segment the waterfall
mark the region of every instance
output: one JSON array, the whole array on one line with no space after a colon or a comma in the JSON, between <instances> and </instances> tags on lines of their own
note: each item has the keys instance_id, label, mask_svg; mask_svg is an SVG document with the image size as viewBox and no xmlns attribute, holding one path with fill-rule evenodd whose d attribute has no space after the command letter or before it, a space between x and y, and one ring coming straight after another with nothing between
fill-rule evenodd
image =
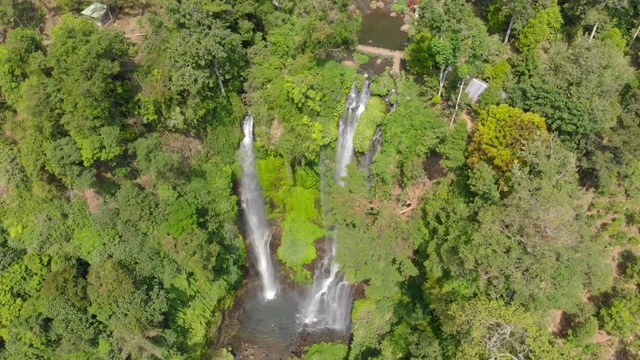
<instances>
[{"instance_id":1,"label":"waterfall","mask_svg":"<svg viewBox=\"0 0 640 360\"><path fill-rule=\"evenodd\" d=\"M349 165L354 155L354 147L353 140L358 121L361 115L364 111L367 103L371 97L371 93L369 89L369 82L365 81L361 92L359 92L355 83L353 85L350 94L348 95L346 108L344 113L339 122L339 133L337 146L336 165L336 172L335 174L336 180L340 185L344 186L343 177L347 175L347 165Z\"/></svg>"},{"instance_id":2,"label":"waterfall","mask_svg":"<svg viewBox=\"0 0 640 360\"><path fill-rule=\"evenodd\" d=\"M312 330L329 329L344 331L348 328L350 321L352 297L352 290L343 273L339 271L340 265L334 261L337 249L336 235L337 231L333 225L333 229L327 229L325 255L322 261L316 266L313 284L311 291L302 315L303 323ZM360 115L364 112L367 103L371 96L369 89L369 82L365 81L362 91L358 91L355 82L348 97L345 111L339 122L339 134L337 146L335 176L337 183L344 187L342 177L347 175L347 165L351 162L355 152L353 143L353 139ZM324 196L324 188L320 193Z\"/></svg>"},{"instance_id":3,"label":"waterfall","mask_svg":"<svg viewBox=\"0 0 640 360\"><path fill-rule=\"evenodd\" d=\"M340 331L347 331L350 322L351 302L352 289L339 269L340 265L334 261L337 252L336 233L335 225L329 226L325 222L324 226L327 234L325 238L325 254L321 262L316 265L313 284L305 303L301 316L303 323L308 330L315 330L330 329ZM326 198L326 185L329 175L325 170L324 151L322 151L320 159L321 187L321 204L323 209L327 209ZM322 218L326 220L326 214L323 214Z\"/></svg>"},{"instance_id":4,"label":"waterfall","mask_svg":"<svg viewBox=\"0 0 640 360\"><path fill-rule=\"evenodd\" d=\"M359 170L366 170L370 172L370 166L372 162L374 157L377 153L382 144L382 128L379 126L376 130L375 134L371 140L370 145L368 152L361 156L359 164Z\"/></svg>"},{"instance_id":5,"label":"waterfall","mask_svg":"<svg viewBox=\"0 0 640 360\"><path fill-rule=\"evenodd\" d=\"M265 209L265 203L256 168L255 157L253 151L253 117L249 114L245 119L243 125L243 131L245 136L241 144L240 151L240 160L242 165L241 190L241 202L244 213L245 220L248 227L248 234L251 241L251 246L257 265L263 288L263 297L268 300L275 297L278 287L274 267L271 258L269 244L270 246L271 235L266 218Z\"/></svg>"},{"instance_id":6,"label":"waterfall","mask_svg":"<svg viewBox=\"0 0 640 360\"><path fill-rule=\"evenodd\" d=\"M337 246L334 234L326 236L326 249L327 253L321 263L316 266L313 285L308 303L303 313L303 322L312 329L322 329L347 330L350 321L351 303L351 288L344 276L339 270L339 264L333 261L336 254Z\"/></svg>"}]
</instances>

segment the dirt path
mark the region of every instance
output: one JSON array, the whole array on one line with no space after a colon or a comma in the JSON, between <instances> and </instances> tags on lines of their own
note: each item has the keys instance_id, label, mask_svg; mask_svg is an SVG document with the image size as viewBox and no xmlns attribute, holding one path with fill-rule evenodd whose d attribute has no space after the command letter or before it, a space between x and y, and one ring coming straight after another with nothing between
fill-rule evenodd
<instances>
[{"instance_id":1,"label":"dirt path","mask_svg":"<svg viewBox=\"0 0 640 360\"><path fill-rule=\"evenodd\" d=\"M146 31L145 25L148 11L140 9L139 11L129 11L118 14L106 27L112 29L121 31L124 33L124 37L127 38L134 43L138 43L142 41Z\"/></svg>"},{"instance_id":2,"label":"dirt path","mask_svg":"<svg viewBox=\"0 0 640 360\"><path fill-rule=\"evenodd\" d=\"M55 26L61 22L61 11L53 0L44 0L44 6L46 11L45 18L44 26L42 30L43 42L45 46L49 45L51 41L50 37L52 31Z\"/></svg>"},{"instance_id":3,"label":"dirt path","mask_svg":"<svg viewBox=\"0 0 640 360\"><path fill-rule=\"evenodd\" d=\"M381 48L374 47L363 45L358 45L356 49L361 52L369 54L376 55L389 58L393 58L393 67L392 72L399 74L400 72L400 63L402 58L404 58L405 52L403 51L397 51Z\"/></svg>"},{"instance_id":4,"label":"dirt path","mask_svg":"<svg viewBox=\"0 0 640 360\"><path fill-rule=\"evenodd\" d=\"M103 26L103 28L107 28L122 31L125 37L135 43L139 43L143 39L146 29L144 25L147 17L148 9L137 9L123 12L119 14L113 14L114 19ZM44 43L47 47L51 41L50 37L54 27L61 22L62 10L56 6L55 0L44 0L44 4L46 12L45 16L45 20L42 33L44 39Z\"/></svg>"}]
</instances>

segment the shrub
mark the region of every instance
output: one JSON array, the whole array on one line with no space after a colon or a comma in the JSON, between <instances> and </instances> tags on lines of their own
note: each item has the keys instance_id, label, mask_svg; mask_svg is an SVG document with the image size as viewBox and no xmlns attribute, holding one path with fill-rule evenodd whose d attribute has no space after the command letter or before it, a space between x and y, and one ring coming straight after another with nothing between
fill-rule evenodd
<instances>
[{"instance_id":1,"label":"shrub","mask_svg":"<svg viewBox=\"0 0 640 360\"><path fill-rule=\"evenodd\" d=\"M362 153L369 151L370 142L375 133L377 126L383 122L386 115L386 104L383 99L376 97L372 97L368 103L366 109L360 117L354 138L354 146L356 151Z\"/></svg>"}]
</instances>

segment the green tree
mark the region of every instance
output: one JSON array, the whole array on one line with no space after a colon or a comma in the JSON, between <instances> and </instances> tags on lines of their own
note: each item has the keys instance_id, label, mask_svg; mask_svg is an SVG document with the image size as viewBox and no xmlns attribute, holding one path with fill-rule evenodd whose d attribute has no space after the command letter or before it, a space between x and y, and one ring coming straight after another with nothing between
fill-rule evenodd
<instances>
[{"instance_id":1,"label":"green tree","mask_svg":"<svg viewBox=\"0 0 640 360\"><path fill-rule=\"evenodd\" d=\"M522 51L534 49L547 39L556 31L560 28L563 22L559 6L556 5L539 11L534 17L529 20L526 26L522 29L516 42L516 46Z\"/></svg>"},{"instance_id":2,"label":"green tree","mask_svg":"<svg viewBox=\"0 0 640 360\"><path fill-rule=\"evenodd\" d=\"M183 130L200 128L213 119L223 118L229 110L228 94L233 94L242 87L242 70L246 63L246 53L244 49L242 36L233 31L236 16L243 16L244 6L233 6L222 1L216 1L204 7L197 0L183 2L171 1L167 4L168 23L157 17L152 17L150 23L152 34L148 37L149 45L143 52L144 75L142 92L139 97L140 105L138 111L144 123L152 123L166 128Z\"/></svg>"},{"instance_id":3,"label":"green tree","mask_svg":"<svg viewBox=\"0 0 640 360\"><path fill-rule=\"evenodd\" d=\"M327 49L338 48L348 48L354 45L356 38L356 33L359 27L359 23L357 15L348 9L351 3L347 0L304 0L299 2L295 3L294 14L300 18L304 18L302 29L302 46L310 51L320 54Z\"/></svg>"},{"instance_id":4,"label":"green tree","mask_svg":"<svg viewBox=\"0 0 640 360\"><path fill-rule=\"evenodd\" d=\"M509 192L498 194L492 169L482 162L477 165L468 179L441 183L425 202L423 243L418 248L424 259L425 273L429 279L425 284L432 308L441 318L451 302L464 301L477 294L492 299L516 303L527 309L546 311L552 308L574 312L586 288L595 293L605 291L613 279L613 268L607 265L603 253L603 243L592 239L590 224L584 217L584 199L578 188L574 156L561 146L557 139L544 137L530 140L518 155L522 162L513 166L508 175Z\"/></svg>"},{"instance_id":5,"label":"green tree","mask_svg":"<svg viewBox=\"0 0 640 360\"><path fill-rule=\"evenodd\" d=\"M612 17L615 13L628 6L627 0L607 0L603 1L587 0L574 0L564 4L564 11L569 23L575 27L578 34L582 34L585 29L590 35L590 39L593 39L599 29L605 28L609 26L615 21ZM630 15L627 19L631 18Z\"/></svg>"},{"instance_id":6,"label":"green tree","mask_svg":"<svg viewBox=\"0 0 640 360\"><path fill-rule=\"evenodd\" d=\"M617 121L616 125L598 134L590 134L585 142L589 150L581 164L583 170L594 182L600 191L607 192L613 190L618 184L623 185L627 194L635 194L638 190L635 172L636 160L640 155L640 145L637 141L640 135L637 124L640 107L640 93L637 88L637 81L635 81L623 91L621 102L623 109Z\"/></svg>"},{"instance_id":7,"label":"green tree","mask_svg":"<svg viewBox=\"0 0 640 360\"><path fill-rule=\"evenodd\" d=\"M545 119L534 113L527 113L520 109L511 107L507 105L491 106L482 112L478 120L477 127L469 147L469 157L468 162L472 166L482 161L490 164L500 171L507 171L519 160L518 154L527 142L537 136L546 134L546 129Z\"/></svg>"},{"instance_id":8,"label":"green tree","mask_svg":"<svg viewBox=\"0 0 640 360\"><path fill-rule=\"evenodd\" d=\"M87 281L78 274L77 268L69 265L67 265L47 274L44 280L42 294L52 300L59 297L65 298L73 304L77 309L86 309L89 304L88 298L86 292Z\"/></svg>"},{"instance_id":9,"label":"green tree","mask_svg":"<svg viewBox=\"0 0 640 360\"><path fill-rule=\"evenodd\" d=\"M482 269L484 281L496 287L495 293L503 295L513 289L515 293L514 300L526 307L548 309L552 306L570 311L578 304L585 287L597 294L611 285L612 268L605 266L602 251L603 243L591 239L590 223L582 216L585 210L582 195L578 190L575 168L575 159L556 139L546 140L538 138L529 142L520 154L524 165L516 165L510 173L509 186L512 190L498 208L487 207L478 214L480 228L474 237L475 247L484 253L476 258L478 269ZM590 254L588 262L575 257L577 253ZM496 254L510 254L499 260ZM579 273L585 276L575 276Z\"/></svg>"},{"instance_id":10,"label":"green tree","mask_svg":"<svg viewBox=\"0 0 640 360\"><path fill-rule=\"evenodd\" d=\"M423 162L429 153L436 148L446 131L446 122L438 117L434 111L427 109L420 103L415 100L404 104L386 116L384 130L382 134L384 146L372 166L373 176L379 178L381 184L391 184L395 180L399 180L406 184L421 178L424 174ZM392 159L398 172L389 172L389 167L385 166L385 159ZM396 176L393 180L389 179L390 176Z\"/></svg>"},{"instance_id":11,"label":"green tree","mask_svg":"<svg viewBox=\"0 0 640 360\"><path fill-rule=\"evenodd\" d=\"M3 98L11 108L16 109L21 95L19 89L21 84L27 77L29 63L31 54L41 51L43 48L41 40L35 31L23 28L19 28L10 32L4 44L0 45L0 88Z\"/></svg>"},{"instance_id":12,"label":"green tree","mask_svg":"<svg viewBox=\"0 0 640 360\"><path fill-rule=\"evenodd\" d=\"M0 4L0 24L12 28L27 28L34 29L38 27L44 17L43 12L38 3L30 0L3 0Z\"/></svg>"},{"instance_id":13,"label":"green tree","mask_svg":"<svg viewBox=\"0 0 640 360\"><path fill-rule=\"evenodd\" d=\"M513 105L531 111L537 112L546 118L550 131L556 132L565 143L573 148L586 145L585 138L591 133L599 133L615 124L617 116L620 114L619 95L624 85L632 79L633 72L623 53L610 41L595 40L590 43L586 37L579 37L569 47L558 41L553 41L547 59L536 58L536 54L529 56L514 70L519 79L519 84L506 90L510 95L508 101Z\"/></svg>"},{"instance_id":14,"label":"green tree","mask_svg":"<svg viewBox=\"0 0 640 360\"><path fill-rule=\"evenodd\" d=\"M424 74L429 73L435 64L433 56L431 52L431 42L433 38L431 34L427 31L422 31L411 38L411 43L407 46L406 53L407 66L413 71L417 73L422 73Z\"/></svg>"},{"instance_id":15,"label":"green tree","mask_svg":"<svg viewBox=\"0 0 640 360\"><path fill-rule=\"evenodd\" d=\"M124 106L130 95L129 70L124 67L129 59L129 48L121 33L102 31L92 22L83 18L74 18L64 16L61 24L55 28L52 34L52 43L47 60L54 69L53 73L59 89L60 108L64 114L59 121L73 138L80 149L84 165L89 166L97 160L110 160L123 152L121 129L122 117L127 114Z\"/></svg>"},{"instance_id":16,"label":"green tree","mask_svg":"<svg viewBox=\"0 0 640 360\"><path fill-rule=\"evenodd\" d=\"M82 158L80 151L71 137L64 137L50 144L46 150L48 165L47 167L49 171L58 177L70 188L77 186L81 188L86 188L91 187L94 175L91 170L87 169L82 166Z\"/></svg>"},{"instance_id":17,"label":"green tree","mask_svg":"<svg viewBox=\"0 0 640 360\"><path fill-rule=\"evenodd\" d=\"M426 0L421 2L420 9L420 16L416 21L416 30L420 34L416 38L415 47L407 47L408 61L409 67L421 74L429 74L432 66L436 64L440 71L439 84L441 93L448 74L452 71L448 67L465 67L468 75L478 72L485 62L494 62L503 56L505 49L500 43L498 37L489 35L485 24L475 15L473 6L466 1L456 0L448 1Z\"/></svg>"},{"instance_id":18,"label":"green tree","mask_svg":"<svg viewBox=\"0 0 640 360\"><path fill-rule=\"evenodd\" d=\"M437 147L437 151L443 156L443 160L441 160L440 164L450 169L454 169L463 166L466 161L467 140L469 135L467 129L467 124L463 121L458 121L452 129L449 130L442 143Z\"/></svg>"},{"instance_id":19,"label":"green tree","mask_svg":"<svg viewBox=\"0 0 640 360\"><path fill-rule=\"evenodd\" d=\"M179 238L184 233L197 227L197 218L196 209L183 198L179 198L174 200L169 207L169 215L167 221L164 225L164 227L168 233L174 237Z\"/></svg>"},{"instance_id":20,"label":"green tree","mask_svg":"<svg viewBox=\"0 0 640 360\"><path fill-rule=\"evenodd\" d=\"M155 178L162 176L168 177L171 172L177 169L180 158L178 154L168 151L163 148L163 141L157 133L154 133L139 139L131 145L131 149L136 153L136 160L135 164L137 168L143 172L148 173Z\"/></svg>"},{"instance_id":21,"label":"green tree","mask_svg":"<svg viewBox=\"0 0 640 360\"><path fill-rule=\"evenodd\" d=\"M510 37L512 32L518 32L527 26L528 21L535 16L538 11L555 6L557 0L548 0L533 2L526 0L517 0L513 1L501 0L496 0L490 6L489 21L495 27L508 23L504 40L504 44L508 43Z\"/></svg>"},{"instance_id":22,"label":"green tree","mask_svg":"<svg viewBox=\"0 0 640 360\"><path fill-rule=\"evenodd\" d=\"M0 274L0 315L0 337L6 340L15 336L19 336L19 330L12 326L21 316L30 314L30 311L24 309L25 303L32 297L36 296L42 287L45 277L50 270L49 265L51 259L47 256L39 256L35 254L27 254ZM9 334L15 330L15 334Z\"/></svg>"},{"instance_id":23,"label":"green tree","mask_svg":"<svg viewBox=\"0 0 640 360\"><path fill-rule=\"evenodd\" d=\"M632 335L637 334L640 329L640 325L637 320L640 315L640 297L636 291L624 291L621 295L616 298L609 306L602 309L601 314L605 330L615 335L623 338L627 338Z\"/></svg>"},{"instance_id":24,"label":"green tree","mask_svg":"<svg viewBox=\"0 0 640 360\"><path fill-rule=\"evenodd\" d=\"M8 143L4 138L0 138L0 184L11 187L23 185L26 178L25 170L19 160L19 156L15 147Z\"/></svg>"},{"instance_id":25,"label":"green tree","mask_svg":"<svg viewBox=\"0 0 640 360\"><path fill-rule=\"evenodd\" d=\"M463 305L453 306L449 314L455 319L444 327L447 332L456 336L459 342L455 355L455 359L469 359L473 358L482 359L512 358L521 359L560 359L564 358L552 336L536 322L535 318L517 306L508 306L495 302L491 302L484 300L476 300Z\"/></svg>"}]
</instances>

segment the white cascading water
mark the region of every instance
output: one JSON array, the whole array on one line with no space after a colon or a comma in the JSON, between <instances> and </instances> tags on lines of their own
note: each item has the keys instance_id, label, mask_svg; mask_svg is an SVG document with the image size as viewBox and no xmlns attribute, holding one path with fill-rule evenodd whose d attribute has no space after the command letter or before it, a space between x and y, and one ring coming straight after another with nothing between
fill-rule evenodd
<instances>
[{"instance_id":1,"label":"white cascading water","mask_svg":"<svg viewBox=\"0 0 640 360\"><path fill-rule=\"evenodd\" d=\"M270 248L271 233L266 219L265 204L256 168L255 157L253 151L253 117L249 114L245 119L243 125L243 131L245 136L241 144L240 151L240 159L243 171L241 179L241 203L244 211L244 215L248 229L248 234L251 240L251 246L256 262L263 288L263 295L265 299L269 300L274 298L278 290L278 286L274 268L271 257Z\"/></svg>"},{"instance_id":2,"label":"white cascading water","mask_svg":"<svg viewBox=\"0 0 640 360\"><path fill-rule=\"evenodd\" d=\"M378 127L370 143L370 147L367 153L363 154L359 162L359 170L365 170L370 171L370 167L372 163L374 157L379 150L382 144L382 128Z\"/></svg>"},{"instance_id":3,"label":"white cascading water","mask_svg":"<svg viewBox=\"0 0 640 360\"><path fill-rule=\"evenodd\" d=\"M344 331L348 329L350 321L352 291L350 285L346 280L344 274L339 271L340 265L334 261L337 249L336 230L327 229L328 233L333 233L326 236L326 253L324 258L316 267L312 289L303 312L302 317L304 324L312 330L329 329ZM371 96L369 89L369 82L365 81L362 91L358 91L355 82L348 97L346 108L339 124L339 135L337 147L335 177L337 181L341 186L345 185L341 178L347 175L347 166L352 160L354 153L353 139L360 115L364 112L367 103Z\"/></svg>"},{"instance_id":4,"label":"white cascading water","mask_svg":"<svg viewBox=\"0 0 640 360\"><path fill-rule=\"evenodd\" d=\"M336 246L335 235L326 237L327 254L320 264L317 266L310 298L303 314L303 320L306 325L315 330L324 329L345 330L349 327L351 307L351 288L345 278L344 274L339 271L339 263L333 262L336 252Z\"/></svg>"},{"instance_id":5,"label":"white cascading water","mask_svg":"<svg viewBox=\"0 0 640 360\"><path fill-rule=\"evenodd\" d=\"M359 92L355 83L353 85L347 100L346 110L340 120L339 125L339 134L337 147L336 164L336 180L340 185L345 186L341 178L347 175L347 167L353 159L354 153L354 145L353 141L359 118L364 111L368 102L371 97L371 93L369 89L369 82L365 81L362 91Z\"/></svg>"}]
</instances>

